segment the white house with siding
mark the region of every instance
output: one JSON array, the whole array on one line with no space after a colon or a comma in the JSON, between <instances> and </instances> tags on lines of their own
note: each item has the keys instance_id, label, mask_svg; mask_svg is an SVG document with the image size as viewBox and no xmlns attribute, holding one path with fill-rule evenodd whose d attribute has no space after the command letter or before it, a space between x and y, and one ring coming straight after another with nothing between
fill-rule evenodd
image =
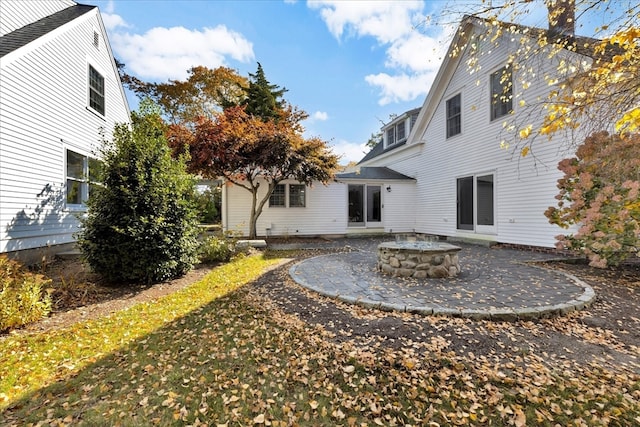
<instances>
[{"instance_id":1,"label":"white house with siding","mask_svg":"<svg viewBox=\"0 0 640 427\"><path fill-rule=\"evenodd\" d=\"M588 57L566 50L550 59L545 48L521 61L519 69L509 65L509 55L520 47L520 37L535 37L534 31L547 31L520 27L513 31L504 31L497 43L478 36L486 33L485 21L470 17L464 19L422 107L399 116L382 128L383 140L362 159L356 172L337 175L334 183L304 188L293 182L283 183L258 221L258 235L346 235L380 233L415 232L442 236L453 239L468 239L549 248L555 245L555 236L563 231L547 221L544 211L556 203L557 181L561 175L556 166L560 160L571 155L568 142L563 136L536 140L532 154L522 157L519 150L505 147L500 141L507 136L505 127L524 118L535 127L541 123L544 115L542 108L532 109L532 105L546 98L551 88L545 78L547 71L554 76L560 59L582 68L591 61ZM223 222L224 229L247 231L249 200L240 188L225 187ZM472 57L475 71L471 73L468 64ZM534 66L537 73L522 74ZM573 135L574 141L581 142L581 135ZM304 203L297 199L304 192Z\"/></svg>"},{"instance_id":2,"label":"white house with siding","mask_svg":"<svg viewBox=\"0 0 640 427\"><path fill-rule=\"evenodd\" d=\"M93 184L99 180L99 162L93 157L103 138L110 139L114 124L129 122L129 109L98 7L79 4L69 0L28 1L2 0L0 7L0 253L8 253L30 259L50 254L75 241L73 235L78 229L77 216L85 211L84 203Z\"/></svg>"}]
</instances>

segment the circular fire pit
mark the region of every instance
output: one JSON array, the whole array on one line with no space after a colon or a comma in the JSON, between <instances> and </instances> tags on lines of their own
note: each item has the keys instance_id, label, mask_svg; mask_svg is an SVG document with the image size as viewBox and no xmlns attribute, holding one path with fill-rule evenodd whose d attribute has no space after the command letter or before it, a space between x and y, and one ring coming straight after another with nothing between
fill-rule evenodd
<instances>
[{"instance_id":1,"label":"circular fire pit","mask_svg":"<svg viewBox=\"0 0 640 427\"><path fill-rule=\"evenodd\" d=\"M418 241L414 242L402 241L398 242L385 242L378 245L378 261L377 268L382 273L398 277L410 277L419 279L426 278L444 278L457 276L460 270L458 253L462 248L447 243Z\"/></svg>"}]
</instances>

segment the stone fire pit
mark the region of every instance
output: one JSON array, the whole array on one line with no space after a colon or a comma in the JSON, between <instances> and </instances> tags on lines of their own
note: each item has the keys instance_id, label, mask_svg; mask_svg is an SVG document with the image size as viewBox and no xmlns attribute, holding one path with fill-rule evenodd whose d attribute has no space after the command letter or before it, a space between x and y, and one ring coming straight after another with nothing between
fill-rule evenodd
<instances>
[{"instance_id":1,"label":"stone fire pit","mask_svg":"<svg viewBox=\"0 0 640 427\"><path fill-rule=\"evenodd\" d=\"M398 242L386 242L379 244L377 257L378 261L377 268L381 273L399 277L410 277L419 279L426 278L444 278L457 276L460 270L458 253L462 248L447 243L415 241L416 242L402 241Z\"/></svg>"}]
</instances>

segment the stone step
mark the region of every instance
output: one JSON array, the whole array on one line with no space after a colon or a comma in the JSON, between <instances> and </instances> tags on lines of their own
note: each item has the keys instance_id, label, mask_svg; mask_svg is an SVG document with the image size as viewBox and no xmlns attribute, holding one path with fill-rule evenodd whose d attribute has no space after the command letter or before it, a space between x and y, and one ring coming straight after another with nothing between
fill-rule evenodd
<instances>
[{"instance_id":1,"label":"stone step","mask_svg":"<svg viewBox=\"0 0 640 427\"><path fill-rule=\"evenodd\" d=\"M65 251L56 253L55 256L56 258L66 260L76 260L81 258L82 254L80 250L75 249L73 250Z\"/></svg>"}]
</instances>

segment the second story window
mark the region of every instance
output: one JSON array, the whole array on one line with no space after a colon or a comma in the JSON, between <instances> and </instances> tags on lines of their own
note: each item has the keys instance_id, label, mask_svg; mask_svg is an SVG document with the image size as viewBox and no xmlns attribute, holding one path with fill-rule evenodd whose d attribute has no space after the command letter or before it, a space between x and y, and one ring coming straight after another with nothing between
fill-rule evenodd
<instances>
[{"instance_id":1,"label":"second story window","mask_svg":"<svg viewBox=\"0 0 640 427\"><path fill-rule=\"evenodd\" d=\"M105 91L104 78L96 69L89 65L89 107L101 115L105 115Z\"/></svg>"},{"instance_id":2,"label":"second story window","mask_svg":"<svg viewBox=\"0 0 640 427\"><path fill-rule=\"evenodd\" d=\"M507 66L491 74L490 78L491 98L491 121L511 113L512 109L512 79L511 68Z\"/></svg>"},{"instance_id":3,"label":"second story window","mask_svg":"<svg viewBox=\"0 0 640 427\"><path fill-rule=\"evenodd\" d=\"M396 127L396 142L401 142L405 140L406 138L405 127L405 123L403 120L402 122L397 124Z\"/></svg>"},{"instance_id":4,"label":"second story window","mask_svg":"<svg viewBox=\"0 0 640 427\"><path fill-rule=\"evenodd\" d=\"M387 135L386 145L389 146L390 146L396 143L395 136L395 127L390 127L392 128L387 129L386 133Z\"/></svg>"},{"instance_id":5,"label":"second story window","mask_svg":"<svg viewBox=\"0 0 640 427\"><path fill-rule=\"evenodd\" d=\"M458 94L446 101L446 134L447 138L448 138L461 133L461 96L462 95Z\"/></svg>"}]
</instances>

